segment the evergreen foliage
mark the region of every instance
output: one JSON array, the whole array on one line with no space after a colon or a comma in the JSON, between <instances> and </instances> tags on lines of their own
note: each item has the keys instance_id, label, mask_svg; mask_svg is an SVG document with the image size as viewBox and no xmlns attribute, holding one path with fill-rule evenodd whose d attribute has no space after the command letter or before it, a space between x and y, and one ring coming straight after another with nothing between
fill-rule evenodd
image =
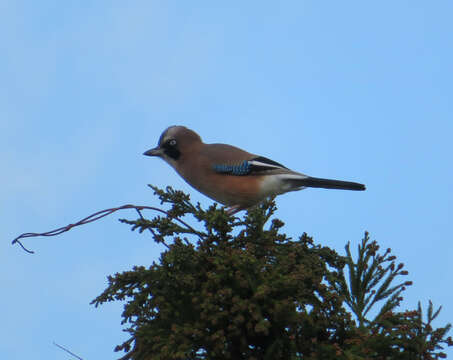
<instances>
[{"instance_id":1,"label":"evergreen foliage","mask_svg":"<svg viewBox=\"0 0 453 360\"><path fill-rule=\"evenodd\" d=\"M358 249L357 260L353 258L348 243L345 258L331 249L318 245L305 233L296 240L291 239L281 232L283 222L273 217L276 207L272 198L249 211L242 220L228 215L214 204L207 210L191 204L188 195L170 188L165 191L152 187L162 204L169 204L168 216L156 216L152 219L121 220L141 232L148 230L152 232L154 240L167 246L159 260L148 267L136 266L131 270L108 277L108 288L92 302L97 306L108 301L125 301L122 324L126 324L130 339L115 349L126 352L122 359L151 360L178 359L257 359L437 359L445 357L441 347L453 345L452 339L446 336L451 324L434 330L432 323L439 313L430 302L426 319L423 319L421 306L412 311L398 311L402 293L412 282L399 280L407 273L388 249L379 255L379 247L366 233ZM196 230L185 222L186 217L194 217L204 229ZM377 314L370 320L370 313Z\"/></svg>"}]
</instances>

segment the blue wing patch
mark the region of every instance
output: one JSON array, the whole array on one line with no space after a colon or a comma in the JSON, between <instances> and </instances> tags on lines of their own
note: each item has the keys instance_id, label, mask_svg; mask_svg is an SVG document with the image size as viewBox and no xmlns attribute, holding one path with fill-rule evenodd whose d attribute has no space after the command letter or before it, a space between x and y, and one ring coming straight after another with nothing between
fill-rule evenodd
<instances>
[{"instance_id":1,"label":"blue wing patch","mask_svg":"<svg viewBox=\"0 0 453 360\"><path fill-rule=\"evenodd\" d=\"M269 172L275 170L288 170L286 167L274 161L264 157L257 157L252 159L244 161L238 164L217 164L213 165L214 171L219 173L233 175L237 176L250 175L258 175Z\"/></svg>"},{"instance_id":2,"label":"blue wing patch","mask_svg":"<svg viewBox=\"0 0 453 360\"><path fill-rule=\"evenodd\" d=\"M247 160L244 160L242 163L234 165L222 164L217 164L213 166L214 171L219 172L217 173L229 174L238 176L247 175L249 174L251 170L251 166Z\"/></svg>"}]
</instances>

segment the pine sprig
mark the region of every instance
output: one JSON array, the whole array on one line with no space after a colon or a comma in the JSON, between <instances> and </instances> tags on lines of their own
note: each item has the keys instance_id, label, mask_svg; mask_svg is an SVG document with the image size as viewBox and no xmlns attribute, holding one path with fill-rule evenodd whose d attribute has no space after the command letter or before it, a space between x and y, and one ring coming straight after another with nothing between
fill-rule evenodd
<instances>
[{"instance_id":1,"label":"pine sprig","mask_svg":"<svg viewBox=\"0 0 453 360\"><path fill-rule=\"evenodd\" d=\"M401 294L407 286L413 285L411 281L405 281L395 285L394 282L397 277L408 275L407 271L403 269L404 265L402 263L395 265L396 256L391 255L391 249L387 249L383 254L379 254L379 245L374 241L370 241L368 231L358 246L357 257L356 261L351 254L349 242L345 247L346 253L345 261L348 274L348 282L342 269L340 272L342 278L337 286L338 291L344 296L347 304L351 309L358 321L360 327L377 320L382 315L398 306L402 299ZM385 302L374 319L370 320L367 316L371 309L379 302L385 300Z\"/></svg>"}]
</instances>

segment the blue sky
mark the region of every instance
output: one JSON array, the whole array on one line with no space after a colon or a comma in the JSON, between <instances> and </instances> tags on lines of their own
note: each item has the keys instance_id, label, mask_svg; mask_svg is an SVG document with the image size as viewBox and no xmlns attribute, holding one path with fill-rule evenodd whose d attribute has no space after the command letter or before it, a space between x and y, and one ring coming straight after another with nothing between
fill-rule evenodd
<instances>
[{"instance_id":1,"label":"blue sky","mask_svg":"<svg viewBox=\"0 0 453 360\"><path fill-rule=\"evenodd\" d=\"M195 129L206 142L226 142L273 159L293 169L314 176L365 182L368 191L357 192L311 189L278 197L278 217L286 222L285 231L293 238L307 231L318 242L342 252L347 241L355 247L367 229L385 250L389 246L405 265L414 284L406 292L402 309L414 309L420 299L425 306L429 299L443 307L437 326L453 321L453 292L451 285L453 190L452 148L453 120L452 1L319 2L315 1L258 2L94 1L1 1L0 6L0 67L2 82L0 89L0 158L4 170L0 185L1 265L0 278L4 293L0 300L3 309L0 352L5 359L70 358L51 343L55 341L87 359L114 359L113 347L127 338L120 327L121 304L109 304L97 309L88 303L106 287L106 275L130 269L134 265L147 265L157 259L161 250L148 235L133 233L116 219L136 217L131 210L58 236L24 241L37 254L29 255L9 243L19 233L45 231L71 223L97 210L129 203L159 205L145 184L168 185L189 192L194 200L207 206L212 202L189 187L162 161L141 156L144 151L155 145L163 129L176 123Z\"/></svg>"}]
</instances>

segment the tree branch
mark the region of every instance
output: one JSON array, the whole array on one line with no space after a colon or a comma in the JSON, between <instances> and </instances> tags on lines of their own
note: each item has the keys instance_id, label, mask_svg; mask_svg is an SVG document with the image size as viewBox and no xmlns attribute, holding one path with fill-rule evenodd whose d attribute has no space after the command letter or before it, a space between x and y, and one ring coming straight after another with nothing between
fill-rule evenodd
<instances>
[{"instance_id":1,"label":"tree branch","mask_svg":"<svg viewBox=\"0 0 453 360\"><path fill-rule=\"evenodd\" d=\"M22 247L22 249L28 253L32 254L35 252L28 249L24 246L20 240L31 237L48 236L56 236L68 231L73 228L79 226L84 225L96 221L113 213L120 210L129 209L135 209L139 214L142 219L143 217L140 212L142 210L151 210L159 212L167 215L170 219L175 220L184 226L193 233L202 238L202 234L196 230L184 221L179 218L175 218L168 212L164 210L154 207L149 206L135 205L128 204L119 207L111 208L102 210L92 214L82 219L75 223L71 224L49 231L41 233L24 233L15 238L12 242L13 245L17 243ZM154 236L157 235L150 229ZM167 247L169 246L165 244Z\"/></svg>"},{"instance_id":2,"label":"tree branch","mask_svg":"<svg viewBox=\"0 0 453 360\"><path fill-rule=\"evenodd\" d=\"M54 345L71 355L76 358L80 360L84 360L82 358L72 352L60 345L55 342L53 342Z\"/></svg>"}]
</instances>

